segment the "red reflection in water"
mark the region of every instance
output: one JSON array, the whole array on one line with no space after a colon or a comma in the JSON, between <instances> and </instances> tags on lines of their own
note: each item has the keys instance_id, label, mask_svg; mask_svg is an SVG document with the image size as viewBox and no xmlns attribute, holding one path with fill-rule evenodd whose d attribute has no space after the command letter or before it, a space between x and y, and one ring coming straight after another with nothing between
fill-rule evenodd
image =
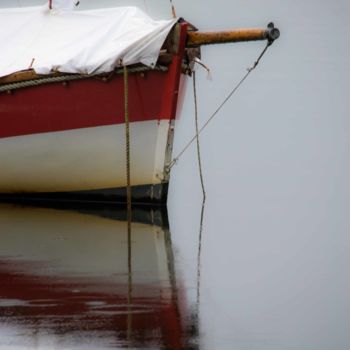
<instances>
[{"instance_id":1,"label":"red reflection in water","mask_svg":"<svg viewBox=\"0 0 350 350\"><path fill-rule=\"evenodd\" d=\"M69 332L112 332L119 344L124 342L135 347L140 347L156 340L161 348L183 349L183 329L176 298L170 287L165 289L157 285L132 284L133 293L132 302L128 305L128 283L114 283L103 278L65 277L47 277L28 274L28 271L33 271L43 265L30 262L21 261L11 262L1 260L0 265L0 299L4 301L9 300L8 304L4 303L0 308L0 319L22 326L33 328L37 327L44 328L50 332L63 335ZM18 300L22 302L11 304L11 300Z\"/></svg>"}]
</instances>

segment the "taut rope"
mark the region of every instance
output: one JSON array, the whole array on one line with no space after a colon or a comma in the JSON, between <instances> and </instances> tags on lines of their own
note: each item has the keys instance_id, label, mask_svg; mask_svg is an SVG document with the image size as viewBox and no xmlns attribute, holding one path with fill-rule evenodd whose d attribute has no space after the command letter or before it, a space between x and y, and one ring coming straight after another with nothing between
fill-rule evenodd
<instances>
[{"instance_id":1,"label":"taut rope","mask_svg":"<svg viewBox=\"0 0 350 350\"><path fill-rule=\"evenodd\" d=\"M173 4L173 0L170 0L171 7L172 13L173 18L176 18L177 17L175 8Z\"/></svg>"},{"instance_id":2,"label":"taut rope","mask_svg":"<svg viewBox=\"0 0 350 350\"><path fill-rule=\"evenodd\" d=\"M240 81L236 84L229 94L208 119L202 127L196 133L193 137L178 154L169 164L167 167L167 171L170 172L171 168L177 163L179 159L191 145L197 138L198 136L208 125L230 99L242 84L246 80L250 74L258 65L261 59L266 52L268 48L273 42L269 41L266 46L260 54L252 67L248 68L247 71Z\"/></svg>"}]
</instances>

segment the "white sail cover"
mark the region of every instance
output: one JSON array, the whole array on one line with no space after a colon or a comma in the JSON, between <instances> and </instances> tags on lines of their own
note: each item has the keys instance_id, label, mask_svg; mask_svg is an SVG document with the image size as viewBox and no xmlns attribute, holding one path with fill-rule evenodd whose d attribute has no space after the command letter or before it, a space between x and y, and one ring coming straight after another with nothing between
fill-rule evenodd
<instances>
[{"instance_id":1,"label":"white sail cover","mask_svg":"<svg viewBox=\"0 0 350 350\"><path fill-rule=\"evenodd\" d=\"M148 66L152 66L156 63L160 49L167 35L175 23L176 19L171 20L155 21L136 7L123 7L83 11L49 10L47 6L9 9L0 9L0 77L19 71L32 68L39 74L48 74L54 71L71 73L94 74L112 71L116 66L142 63Z\"/></svg>"}]
</instances>

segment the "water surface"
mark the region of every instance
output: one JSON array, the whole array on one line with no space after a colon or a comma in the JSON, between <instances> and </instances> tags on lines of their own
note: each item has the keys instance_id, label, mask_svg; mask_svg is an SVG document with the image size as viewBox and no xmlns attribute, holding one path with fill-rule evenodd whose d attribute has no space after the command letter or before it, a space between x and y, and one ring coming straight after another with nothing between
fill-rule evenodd
<instances>
[{"instance_id":1,"label":"water surface","mask_svg":"<svg viewBox=\"0 0 350 350\"><path fill-rule=\"evenodd\" d=\"M0 209L0 281L0 348L42 349L81 348L104 349L133 348L169 348L179 349L188 345L191 336L188 331L191 308L187 304L181 281L176 279L173 250L165 212L160 210L135 210L130 235L125 220L125 211L110 208L106 210L79 208L69 210L1 204Z\"/></svg>"}]
</instances>

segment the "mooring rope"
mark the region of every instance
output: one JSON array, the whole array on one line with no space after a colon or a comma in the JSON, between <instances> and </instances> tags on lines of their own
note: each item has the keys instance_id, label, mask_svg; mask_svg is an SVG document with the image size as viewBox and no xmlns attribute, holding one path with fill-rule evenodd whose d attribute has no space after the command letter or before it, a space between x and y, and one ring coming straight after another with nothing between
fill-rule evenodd
<instances>
[{"instance_id":1,"label":"mooring rope","mask_svg":"<svg viewBox=\"0 0 350 350\"><path fill-rule=\"evenodd\" d=\"M205 204L205 198L203 198L200 217L200 222L199 235L198 242L197 263L197 296L196 305L197 319L199 319L200 298L201 284L201 262L202 244L203 224L204 220Z\"/></svg>"},{"instance_id":2,"label":"mooring rope","mask_svg":"<svg viewBox=\"0 0 350 350\"><path fill-rule=\"evenodd\" d=\"M198 136L208 125L231 98L243 83L247 79L250 74L258 65L261 59L266 52L268 48L272 43L270 40L260 54L255 62L252 67L248 68L246 73L241 79L234 87L221 104L217 108L214 112L208 119L202 127L196 133L192 138L178 154L169 164L167 167L167 171L169 172L173 166L177 163L180 158L197 138Z\"/></svg>"},{"instance_id":3,"label":"mooring rope","mask_svg":"<svg viewBox=\"0 0 350 350\"><path fill-rule=\"evenodd\" d=\"M124 105L125 127L126 150L126 166L127 188L127 201L128 219L128 223L129 221L129 213L131 217L131 192L130 169L130 137L129 114L129 98L128 73L128 69L125 65L124 68Z\"/></svg>"},{"instance_id":4,"label":"mooring rope","mask_svg":"<svg viewBox=\"0 0 350 350\"><path fill-rule=\"evenodd\" d=\"M128 292L127 301L128 305L127 324L127 336L128 340L131 340L132 336L132 317L133 289L132 282L133 284L132 275L132 250L131 229L131 221L128 220L128 233L127 231L128 239L127 237L128 245ZM130 226L129 224L130 221Z\"/></svg>"},{"instance_id":5,"label":"mooring rope","mask_svg":"<svg viewBox=\"0 0 350 350\"><path fill-rule=\"evenodd\" d=\"M201 186L203 195L201 211L200 219L199 238L198 244L197 267L197 296L196 306L197 308L196 313L197 321L199 318L200 294L201 270L201 260L202 240L203 224L204 218L204 214L206 198L206 193L204 183L202 167L200 147L199 133L198 118L198 103L197 90L196 77L196 73L193 69L192 76L193 74L193 93L194 97L195 117L196 138L197 148L197 155L199 171Z\"/></svg>"},{"instance_id":6,"label":"mooring rope","mask_svg":"<svg viewBox=\"0 0 350 350\"><path fill-rule=\"evenodd\" d=\"M126 168L127 188L126 186L127 196L127 230L128 252L128 306L127 329L127 333L128 339L131 339L132 329L132 250L131 229L132 213L131 200L131 196L130 165L130 136L129 113L129 85L128 70L127 66L123 66L124 80L124 112L125 126Z\"/></svg>"},{"instance_id":7,"label":"mooring rope","mask_svg":"<svg viewBox=\"0 0 350 350\"><path fill-rule=\"evenodd\" d=\"M197 150L197 154L199 170L200 180L202 189L203 197L203 207L206 199L206 194L203 177L200 147L199 135L198 116L198 110L196 81L196 73L197 72L193 71L193 92L194 96L195 116L195 120L196 136Z\"/></svg>"}]
</instances>

